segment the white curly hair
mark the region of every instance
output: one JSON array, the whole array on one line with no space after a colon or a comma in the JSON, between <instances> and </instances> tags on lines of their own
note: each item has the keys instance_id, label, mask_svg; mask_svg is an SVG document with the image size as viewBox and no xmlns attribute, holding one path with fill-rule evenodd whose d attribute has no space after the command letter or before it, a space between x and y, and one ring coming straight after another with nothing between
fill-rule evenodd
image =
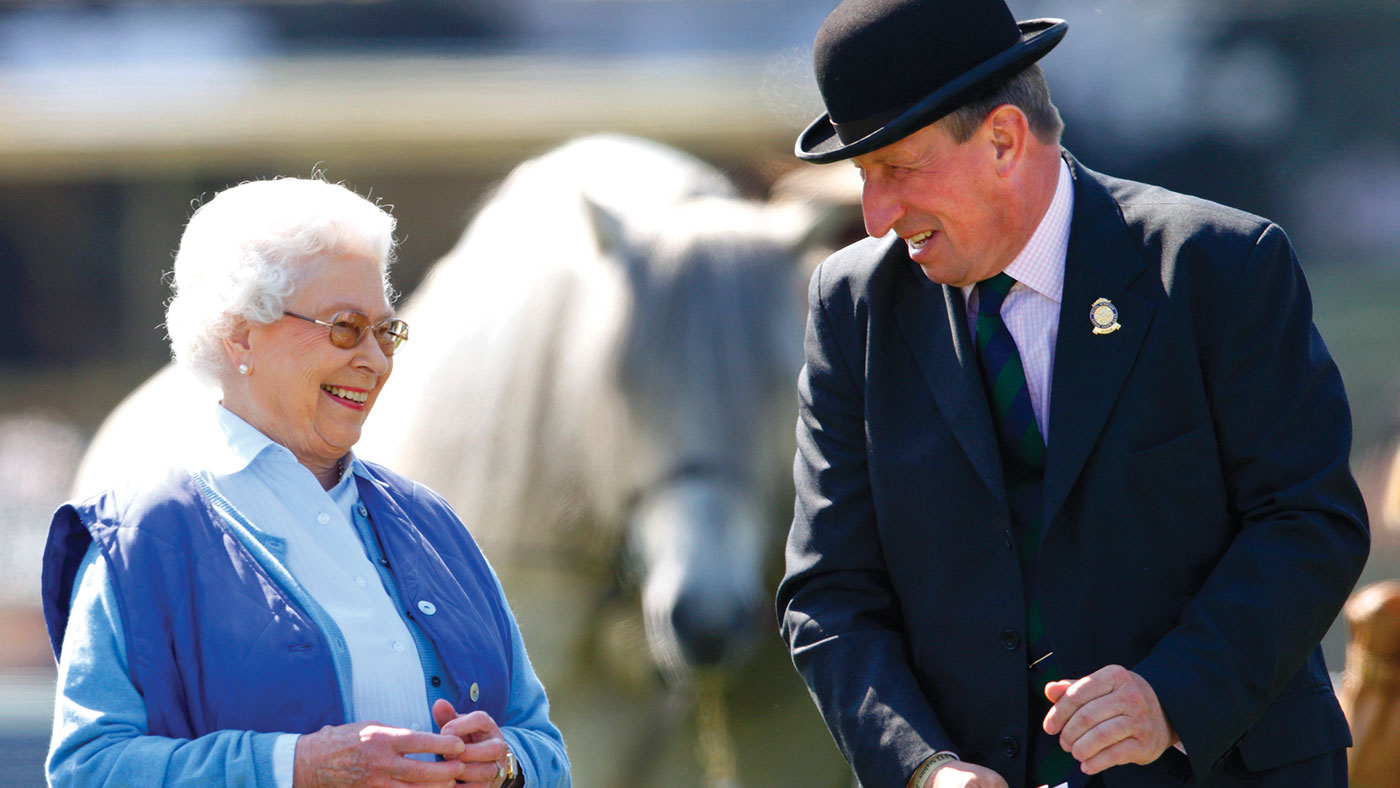
<instances>
[{"instance_id":1,"label":"white curly hair","mask_svg":"<svg viewBox=\"0 0 1400 788\"><path fill-rule=\"evenodd\" d=\"M394 258L396 219L386 210L342 185L318 179L279 178L246 182L224 190L195 211L182 235L171 278L173 295L167 306L165 324L174 360L208 384L219 384L231 370L222 344L240 320L266 324L282 317L284 304L307 273L306 262L350 255L369 257L380 262L386 298L393 302L394 293L387 274Z\"/></svg>"}]
</instances>

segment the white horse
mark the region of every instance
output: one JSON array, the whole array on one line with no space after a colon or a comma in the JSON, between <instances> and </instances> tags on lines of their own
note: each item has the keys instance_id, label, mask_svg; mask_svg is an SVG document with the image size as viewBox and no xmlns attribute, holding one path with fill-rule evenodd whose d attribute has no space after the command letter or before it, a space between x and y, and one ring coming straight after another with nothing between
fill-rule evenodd
<instances>
[{"instance_id":1,"label":"white horse","mask_svg":"<svg viewBox=\"0 0 1400 788\"><path fill-rule=\"evenodd\" d=\"M721 172L676 150L635 138L600 136L579 139L516 168L484 204L459 242L432 270L401 311L412 331L355 451L437 489L454 505L500 575L570 751L576 785L586 788L637 785L849 785L848 775L774 632L770 597L782 538L790 520L796 373L800 365L805 250L824 228L813 209L741 200ZM123 403L99 435L78 484L94 490L118 468L132 469L131 447L152 445L134 421L170 424L176 404L209 396L177 371L166 370Z\"/></svg>"},{"instance_id":2,"label":"white horse","mask_svg":"<svg viewBox=\"0 0 1400 788\"><path fill-rule=\"evenodd\" d=\"M759 636L773 629L766 580L790 518L795 382L800 363L804 271L798 259L816 229L813 211L742 201L722 173L678 151L642 140L604 135L575 141L517 168L485 204L454 250L436 265L403 310L413 335L368 427L361 452L441 491L457 508L501 575L563 729L579 786L694 785L700 782L688 689L693 668L718 665L735 685ZM755 784L843 783L841 763L810 754L832 750L784 658L761 681L791 689L778 701L781 714L733 714L741 764L768 759L779 772L741 775ZM812 738L785 750L774 743L806 721ZM709 747L711 777L732 768ZM804 758L831 772L802 771ZM780 654L779 641L770 635L762 646Z\"/></svg>"}]
</instances>

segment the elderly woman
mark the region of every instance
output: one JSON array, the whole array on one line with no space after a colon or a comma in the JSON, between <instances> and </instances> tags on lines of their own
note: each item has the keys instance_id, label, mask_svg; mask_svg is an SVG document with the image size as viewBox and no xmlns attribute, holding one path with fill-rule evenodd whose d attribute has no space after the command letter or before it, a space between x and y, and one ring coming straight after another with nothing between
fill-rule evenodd
<instances>
[{"instance_id":1,"label":"elderly woman","mask_svg":"<svg viewBox=\"0 0 1400 788\"><path fill-rule=\"evenodd\" d=\"M493 572L458 517L438 495L351 452L409 330L392 312L387 268L392 258L394 218L342 186L315 180L280 179L243 184L220 193L192 216L181 241L166 322L176 360L223 391L206 440L160 480L64 506L54 516L44 560L43 602L59 666L57 710L47 773L53 786L293 786L468 785L486 788L569 785L568 759L513 617Z\"/></svg>"}]
</instances>

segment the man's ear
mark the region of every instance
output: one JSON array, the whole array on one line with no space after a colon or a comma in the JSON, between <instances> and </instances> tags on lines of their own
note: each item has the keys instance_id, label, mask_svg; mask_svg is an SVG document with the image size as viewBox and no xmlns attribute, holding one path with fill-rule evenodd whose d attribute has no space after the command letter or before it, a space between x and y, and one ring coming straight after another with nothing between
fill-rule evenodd
<instances>
[{"instance_id":1,"label":"man's ear","mask_svg":"<svg viewBox=\"0 0 1400 788\"><path fill-rule=\"evenodd\" d=\"M1007 176L1013 173L1020 162L1026 149L1030 133L1028 118L1020 108L1010 104L1003 104L992 110L984 121L982 128L993 148L999 174Z\"/></svg>"}]
</instances>

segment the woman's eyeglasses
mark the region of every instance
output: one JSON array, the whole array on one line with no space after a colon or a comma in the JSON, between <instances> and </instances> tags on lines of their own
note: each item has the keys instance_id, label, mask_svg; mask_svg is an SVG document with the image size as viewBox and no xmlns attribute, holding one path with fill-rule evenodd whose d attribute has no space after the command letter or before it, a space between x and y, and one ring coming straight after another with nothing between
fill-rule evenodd
<instances>
[{"instance_id":1,"label":"woman's eyeglasses","mask_svg":"<svg viewBox=\"0 0 1400 788\"><path fill-rule=\"evenodd\" d=\"M336 313L328 322L284 310L284 315L327 327L330 342L336 347L347 349L357 346L363 338L366 332L372 330L377 341L386 356L392 356L402 343L408 339L409 331L407 323L401 319L392 318L375 325L371 325L368 317L360 312L348 310Z\"/></svg>"}]
</instances>

